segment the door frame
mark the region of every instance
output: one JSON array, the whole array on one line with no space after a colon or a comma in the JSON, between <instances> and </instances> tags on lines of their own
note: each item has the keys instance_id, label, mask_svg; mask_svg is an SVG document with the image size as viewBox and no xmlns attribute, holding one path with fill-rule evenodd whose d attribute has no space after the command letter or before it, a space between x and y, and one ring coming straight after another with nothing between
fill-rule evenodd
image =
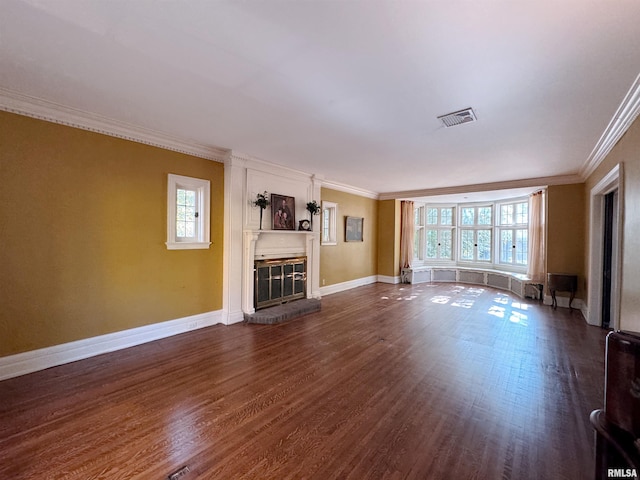
<instances>
[{"instance_id":1,"label":"door frame","mask_svg":"<svg viewBox=\"0 0 640 480\"><path fill-rule=\"evenodd\" d=\"M592 325L600 326L602 322L602 306L603 284L602 280L604 247L603 243L604 227L604 195L617 191L617 207L614 212L612 264L611 293L611 321L609 327L615 329L620 329L620 307L621 299L620 290L622 275L622 249L623 201L624 197L623 186L623 166L620 162L596 184L590 191L590 227L588 265L588 306L586 318L588 323Z\"/></svg>"}]
</instances>

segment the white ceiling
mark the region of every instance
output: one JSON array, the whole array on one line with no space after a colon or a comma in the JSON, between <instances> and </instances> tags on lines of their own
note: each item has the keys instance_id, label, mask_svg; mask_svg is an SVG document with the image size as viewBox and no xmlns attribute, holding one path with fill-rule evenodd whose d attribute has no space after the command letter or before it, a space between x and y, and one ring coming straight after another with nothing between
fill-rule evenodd
<instances>
[{"instance_id":1,"label":"white ceiling","mask_svg":"<svg viewBox=\"0 0 640 480\"><path fill-rule=\"evenodd\" d=\"M228 149L325 177L329 181L380 193L410 191L578 174L640 71L640 0L576 0L288 1L0 0L0 88L200 144ZM473 106L479 121L445 129L436 116Z\"/></svg>"}]
</instances>

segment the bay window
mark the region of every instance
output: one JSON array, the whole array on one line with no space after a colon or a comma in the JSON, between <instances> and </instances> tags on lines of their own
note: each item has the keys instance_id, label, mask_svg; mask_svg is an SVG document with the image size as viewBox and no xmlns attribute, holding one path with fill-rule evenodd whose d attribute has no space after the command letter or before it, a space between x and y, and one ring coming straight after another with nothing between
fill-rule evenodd
<instances>
[{"instance_id":1,"label":"bay window","mask_svg":"<svg viewBox=\"0 0 640 480\"><path fill-rule=\"evenodd\" d=\"M416 264L454 264L462 266L493 268L502 268L513 271L525 271L527 266L528 248L528 229L529 215L527 198L479 204L440 205L436 204L415 204L415 224L414 257Z\"/></svg>"}]
</instances>

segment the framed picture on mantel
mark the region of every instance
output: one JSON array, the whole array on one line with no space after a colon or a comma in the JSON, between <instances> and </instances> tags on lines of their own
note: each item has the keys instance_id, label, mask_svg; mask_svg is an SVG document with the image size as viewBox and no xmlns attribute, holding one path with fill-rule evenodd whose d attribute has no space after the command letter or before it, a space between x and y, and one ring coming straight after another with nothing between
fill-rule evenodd
<instances>
[{"instance_id":1,"label":"framed picture on mantel","mask_svg":"<svg viewBox=\"0 0 640 480\"><path fill-rule=\"evenodd\" d=\"M363 217L355 217L347 216L345 222L345 242L363 242Z\"/></svg>"},{"instance_id":2,"label":"framed picture on mantel","mask_svg":"<svg viewBox=\"0 0 640 480\"><path fill-rule=\"evenodd\" d=\"M271 206L273 218L272 228L275 230L295 230L295 198L293 197L276 194L271 194Z\"/></svg>"}]
</instances>

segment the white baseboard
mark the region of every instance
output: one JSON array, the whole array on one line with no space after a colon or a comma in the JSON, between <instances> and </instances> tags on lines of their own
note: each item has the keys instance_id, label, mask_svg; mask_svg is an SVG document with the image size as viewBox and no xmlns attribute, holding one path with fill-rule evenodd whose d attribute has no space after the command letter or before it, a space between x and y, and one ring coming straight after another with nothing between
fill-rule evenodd
<instances>
[{"instance_id":1,"label":"white baseboard","mask_svg":"<svg viewBox=\"0 0 640 480\"><path fill-rule=\"evenodd\" d=\"M575 310L580 310L584 315L585 308L585 304L583 300L579 298L574 298L573 302L571 303L571 307ZM563 296L556 296L557 307L562 308L569 308L569 297ZM552 304L552 297L548 294L544 294L543 304L551 306Z\"/></svg>"},{"instance_id":2,"label":"white baseboard","mask_svg":"<svg viewBox=\"0 0 640 480\"><path fill-rule=\"evenodd\" d=\"M328 295L348 290L354 288L378 282L378 278L377 274L372 276L364 277L362 278L340 283L322 287L320 289L322 296Z\"/></svg>"},{"instance_id":3,"label":"white baseboard","mask_svg":"<svg viewBox=\"0 0 640 480\"><path fill-rule=\"evenodd\" d=\"M221 323L224 323L226 325L231 325L237 323L244 322L244 314L241 310L233 312L223 311L221 315Z\"/></svg>"},{"instance_id":4,"label":"white baseboard","mask_svg":"<svg viewBox=\"0 0 640 480\"><path fill-rule=\"evenodd\" d=\"M401 283L401 277L399 276L394 276L378 275L377 277L377 281L381 283L383 283L396 284Z\"/></svg>"},{"instance_id":5,"label":"white baseboard","mask_svg":"<svg viewBox=\"0 0 640 480\"><path fill-rule=\"evenodd\" d=\"M59 365L134 346L223 322L222 311L214 311L117 332L26 352L0 358L0 381Z\"/></svg>"}]
</instances>

